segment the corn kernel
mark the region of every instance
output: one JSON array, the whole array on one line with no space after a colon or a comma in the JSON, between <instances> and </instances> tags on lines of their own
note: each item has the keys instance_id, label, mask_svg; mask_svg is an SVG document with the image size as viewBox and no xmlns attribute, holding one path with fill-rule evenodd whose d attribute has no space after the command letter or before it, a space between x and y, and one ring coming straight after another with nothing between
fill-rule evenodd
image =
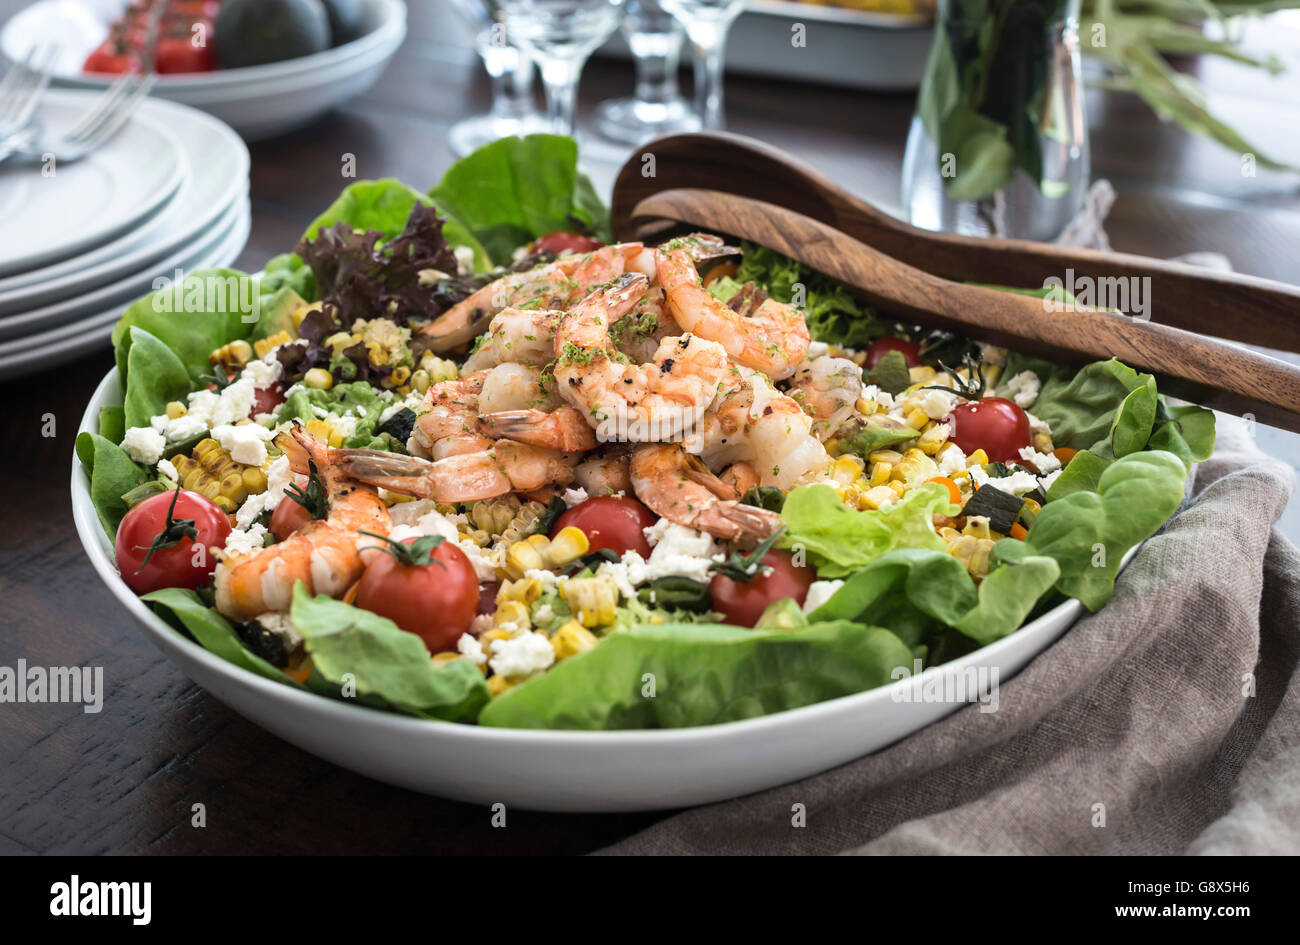
<instances>
[{"instance_id":1,"label":"corn kernel","mask_svg":"<svg viewBox=\"0 0 1300 945\"><path fill-rule=\"evenodd\" d=\"M497 604L500 605L505 602L521 602L526 605L534 602L540 598L543 590L542 581L535 577L503 582L498 591L496 599Z\"/></svg>"},{"instance_id":2,"label":"corn kernel","mask_svg":"<svg viewBox=\"0 0 1300 945\"><path fill-rule=\"evenodd\" d=\"M981 370L985 380L986 387L990 388L995 387L1002 374L1003 370L1003 365L990 364L982 365Z\"/></svg>"},{"instance_id":3,"label":"corn kernel","mask_svg":"<svg viewBox=\"0 0 1300 945\"><path fill-rule=\"evenodd\" d=\"M265 338L254 342L253 347L257 357L261 359L274 349L292 341L293 339L287 331L283 330Z\"/></svg>"},{"instance_id":4,"label":"corn kernel","mask_svg":"<svg viewBox=\"0 0 1300 945\"><path fill-rule=\"evenodd\" d=\"M1055 449L1051 436L1040 431L1033 434L1032 439L1032 444L1035 450L1044 453L1050 453Z\"/></svg>"},{"instance_id":5,"label":"corn kernel","mask_svg":"<svg viewBox=\"0 0 1300 945\"><path fill-rule=\"evenodd\" d=\"M528 605L518 600L508 600L503 603L498 603L494 617L494 624L497 628L508 629L512 628L519 629L526 628L531 626L530 614Z\"/></svg>"},{"instance_id":6,"label":"corn kernel","mask_svg":"<svg viewBox=\"0 0 1300 945\"><path fill-rule=\"evenodd\" d=\"M902 498L906 490L904 482L894 479L887 484L887 488L891 489L896 494L898 498Z\"/></svg>"},{"instance_id":7,"label":"corn kernel","mask_svg":"<svg viewBox=\"0 0 1300 945\"><path fill-rule=\"evenodd\" d=\"M608 625L614 621L619 597L617 585L610 576L572 579L559 584L559 592L569 605L579 623L588 628Z\"/></svg>"},{"instance_id":8,"label":"corn kernel","mask_svg":"<svg viewBox=\"0 0 1300 945\"><path fill-rule=\"evenodd\" d=\"M410 379L412 372L410 367L403 365L395 368L390 376L390 379L394 385L403 385Z\"/></svg>"},{"instance_id":9,"label":"corn kernel","mask_svg":"<svg viewBox=\"0 0 1300 945\"><path fill-rule=\"evenodd\" d=\"M982 466L988 463L989 459L986 452L982 449L977 449L967 457L968 468L974 466Z\"/></svg>"},{"instance_id":10,"label":"corn kernel","mask_svg":"<svg viewBox=\"0 0 1300 945\"><path fill-rule=\"evenodd\" d=\"M435 665L442 665L453 661L457 659L461 658L459 653L455 651L445 651L433 655L432 659Z\"/></svg>"},{"instance_id":11,"label":"corn kernel","mask_svg":"<svg viewBox=\"0 0 1300 945\"><path fill-rule=\"evenodd\" d=\"M585 652L595 647L599 641L597 637L576 620L569 620L557 630L551 638L551 643L557 661Z\"/></svg>"},{"instance_id":12,"label":"corn kernel","mask_svg":"<svg viewBox=\"0 0 1300 945\"><path fill-rule=\"evenodd\" d=\"M546 561L540 551L525 539L510 546L506 554L505 569L508 576L515 579L522 578L527 571L545 569Z\"/></svg>"},{"instance_id":13,"label":"corn kernel","mask_svg":"<svg viewBox=\"0 0 1300 945\"><path fill-rule=\"evenodd\" d=\"M863 507L868 510L874 510L897 501L898 497L897 493L888 486L878 486L870 489L860 496L860 501Z\"/></svg>"},{"instance_id":14,"label":"corn kernel","mask_svg":"<svg viewBox=\"0 0 1300 945\"><path fill-rule=\"evenodd\" d=\"M931 420L926 413L919 408L912 408L905 416L905 421L907 425L917 430L923 429Z\"/></svg>"},{"instance_id":15,"label":"corn kernel","mask_svg":"<svg viewBox=\"0 0 1300 945\"><path fill-rule=\"evenodd\" d=\"M936 455L946 443L949 430L947 424L932 423L926 427L921 436L917 441L917 448L927 455Z\"/></svg>"},{"instance_id":16,"label":"corn kernel","mask_svg":"<svg viewBox=\"0 0 1300 945\"><path fill-rule=\"evenodd\" d=\"M547 558L552 568L560 568L566 566L587 553L590 547L589 540L586 534L576 527L568 526L561 530L550 543L547 552Z\"/></svg>"},{"instance_id":17,"label":"corn kernel","mask_svg":"<svg viewBox=\"0 0 1300 945\"><path fill-rule=\"evenodd\" d=\"M966 525L962 531L963 535L984 539L990 538L990 534L989 519L985 516L969 516Z\"/></svg>"},{"instance_id":18,"label":"corn kernel","mask_svg":"<svg viewBox=\"0 0 1300 945\"><path fill-rule=\"evenodd\" d=\"M490 698L495 698L503 693L513 687L514 683L499 675L493 675L487 679L487 686Z\"/></svg>"},{"instance_id":19,"label":"corn kernel","mask_svg":"<svg viewBox=\"0 0 1300 945\"><path fill-rule=\"evenodd\" d=\"M430 386L430 378L427 371L422 369L414 372L410 379L410 387L416 392L421 393L425 393Z\"/></svg>"},{"instance_id":20,"label":"corn kernel","mask_svg":"<svg viewBox=\"0 0 1300 945\"><path fill-rule=\"evenodd\" d=\"M837 458L832 464L830 476L843 486L847 487L860 477L864 468L864 464L860 458L851 455Z\"/></svg>"},{"instance_id":21,"label":"corn kernel","mask_svg":"<svg viewBox=\"0 0 1300 945\"><path fill-rule=\"evenodd\" d=\"M878 462L873 465L869 482L870 486L881 486L888 482L891 477L894 467L892 463L886 462Z\"/></svg>"},{"instance_id":22,"label":"corn kernel","mask_svg":"<svg viewBox=\"0 0 1300 945\"><path fill-rule=\"evenodd\" d=\"M317 367L308 370L304 376L303 381L304 385L309 388L323 390L328 390L333 387L334 381L332 374L326 369Z\"/></svg>"},{"instance_id":23,"label":"corn kernel","mask_svg":"<svg viewBox=\"0 0 1300 945\"><path fill-rule=\"evenodd\" d=\"M186 415L187 411L186 405L178 401L172 401L167 404L165 408L165 414L170 419L177 419Z\"/></svg>"},{"instance_id":24,"label":"corn kernel","mask_svg":"<svg viewBox=\"0 0 1300 945\"><path fill-rule=\"evenodd\" d=\"M929 383L937 376L937 372L934 368L927 365L922 365L909 369L909 377L910 385L922 384Z\"/></svg>"},{"instance_id":25,"label":"corn kernel","mask_svg":"<svg viewBox=\"0 0 1300 945\"><path fill-rule=\"evenodd\" d=\"M868 458L871 463L896 463L902 460L902 454L893 450L878 450L871 453Z\"/></svg>"}]
</instances>

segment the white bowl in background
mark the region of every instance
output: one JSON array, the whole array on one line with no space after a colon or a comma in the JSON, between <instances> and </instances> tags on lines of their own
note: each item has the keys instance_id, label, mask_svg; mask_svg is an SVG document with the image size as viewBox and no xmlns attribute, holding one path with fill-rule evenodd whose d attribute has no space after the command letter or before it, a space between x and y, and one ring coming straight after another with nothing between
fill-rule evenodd
<instances>
[{"instance_id":1,"label":"white bowl in background","mask_svg":"<svg viewBox=\"0 0 1300 945\"><path fill-rule=\"evenodd\" d=\"M354 41L310 55L264 65L196 74L159 76L151 95L197 107L223 120L249 141L284 133L306 125L331 108L366 91L375 82L406 36L406 9L402 0L363 0L366 34ZM52 78L55 85L76 88L107 88L113 77L81 73L83 59L106 37L108 26L125 6L124 0L42 0L17 13L0 31L0 51L9 62L22 60L34 45L56 41L60 50Z\"/></svg>"},{"instance_id":2,"label":"white bowl in background","mask_svg":"<svg viewBox=\"0 0 1300 945\"><path fill-rule=\"evenodd\" d=\"M995 669L1004 682L1061 636L1084 612L1078 601L1068 600L1011 635L956 660L883 687L768 716L695 728L598 732L514 730L418 719L337 701L257 676L219 658L166 624L126 587L114 566L112 548L91 503L86 473L74 456L70 487L76 528L94 569L152 642L194 682L247 719L308 752L366 776L420 792L483 805L500 802L514 808L571 812L603 812L668 809L714 802L762 790L818 773L885 747L960 708L964 703L903 700L934 681ZM97 387L79 429L95 431L101 406L121 403L122 394L115 368Z\"/></svg>"}]
</instances>

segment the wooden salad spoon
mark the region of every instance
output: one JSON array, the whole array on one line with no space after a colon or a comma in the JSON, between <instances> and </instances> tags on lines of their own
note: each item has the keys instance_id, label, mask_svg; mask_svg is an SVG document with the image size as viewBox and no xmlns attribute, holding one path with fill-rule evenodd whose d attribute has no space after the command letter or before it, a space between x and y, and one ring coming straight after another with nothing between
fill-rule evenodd
<instances>
[{"instance_id":1,"label":"wooden salad spoon","mask_svg":"<svg viewBox=\"0 0 1300 945\"><path fill-rule=\"evenodd\" d=\"M611 219L616 237L629 239L632 212L640 201L663 190L685 188L711 189L763 200L809 216L914 267L951 280L1022 287L1042 287L1045 279L1088 278L1095 287L1104 279L1150 279L1144 298L1156 306L1155 318L1162 324L1245 343L1300 353L1300 287L1240 274L1213 272L1204 268L1131 254L1080 249L1022 240L974 237L923 230L895 218L855 196L808 165L771 146L737 135L722 133L696 133L663 137L638 149L619 172L611 201ZM646 156L653 156L653 177Z\"/></svg>"},{"instance_id":2,"label":"wooden salad spoon","mask_svg":"<svg viewBox=\"0 0 1300 945\"><path fill-rule=\"evenodd\" d=\"M1156 375L1162 392L1236 414L1251 414L1261 422L1300 432L1300 367L1229 344L1165 325L1094 310L1050 311L1043 299L945 279L906 264L819 221L789 209L753 199L710 190L679 189L660 192L639 202L633 209L623 235L636 239L654 233L660 239L668 222L679 232L702 230L764 245L836 280L890 318L948 330L1041 357L1073 364L1115 356L1131 367Z\"/></svg>"}]
</instances>

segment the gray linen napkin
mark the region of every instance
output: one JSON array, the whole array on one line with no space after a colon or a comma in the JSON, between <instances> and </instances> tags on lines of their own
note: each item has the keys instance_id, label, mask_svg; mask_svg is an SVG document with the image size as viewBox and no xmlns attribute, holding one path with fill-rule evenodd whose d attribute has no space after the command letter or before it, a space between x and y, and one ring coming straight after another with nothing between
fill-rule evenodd
<instances>
[{"instance_id":1,"label":"gray linen napkin","mask_svg":"<svg viewBox=\"0 0 1300 945\"><path fill-rule=\"evenodd\" d=\"M973 705L876 754L788 786L678 814L602 852L617 854L930 853L1135 854L1300 852L1300 551L1272 528L1295 485L1291 468L1257 450L1239 420L1219 415L1219 449L1193 472L1183 508L1140 551L1120 577L1113 600L1097 614L1086 617L1001 689L999 711L983 714ZM807 826L793 826L795 804L804 805Z\"/></svg>"}]
</instances>

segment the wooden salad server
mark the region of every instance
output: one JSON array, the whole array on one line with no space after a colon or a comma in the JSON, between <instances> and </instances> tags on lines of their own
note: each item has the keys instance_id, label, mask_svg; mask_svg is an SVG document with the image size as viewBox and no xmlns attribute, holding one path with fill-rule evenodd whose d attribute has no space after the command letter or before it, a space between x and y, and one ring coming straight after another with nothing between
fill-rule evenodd
<instances>
[{"instance_id":1,"label":"wooden salad server","mask_svg":"<svg viewBox=\"0 0 1300 945\"><path fill-rule=\"evenodd\" d=\"M808 165L771 146L737 135L718 133L669 135L637 149L618 174L611 203L613 231L621 239L630 238L632 213L638 202L663 190L687 188L710 189L750 197L789 208L820 221L904 263L950 280L1023 287L1041 287L1047 278L1066 280L1069 269L1076 279L1151 279L1146 297L1161 324L1249 344L1300 353L1300 287L1240 274L1213 272L1199 267L1125 253L1079 249L1031 241L964 236L923 230L882 211L850 193ZM650 173L644 155L653 155L653 177Z\"/></svg>"},{"instance_id":2,"label":"wooden salad server","mask_svg":"<svg viewBox=\"0 0 1300 945\"><path fill-rule=\"evenodd\" d=\"M737 195L706 190L680 189L659 192L634 206L622 235L635 239L653 231L659 239L670 222L678 233L699 230L746 240L771 248L833 278L891 318L952 331L1030 354L1072 364L1114 357L1135 368L1156 375L1162 392L1236 414L1252 414L1258 421L1300 432L1300 367L1229 344L1166 325L1093 310L1049 311L1043 299L944 279L904 263L821 222L787 208Z\"/></svg>"}]
</instances>

